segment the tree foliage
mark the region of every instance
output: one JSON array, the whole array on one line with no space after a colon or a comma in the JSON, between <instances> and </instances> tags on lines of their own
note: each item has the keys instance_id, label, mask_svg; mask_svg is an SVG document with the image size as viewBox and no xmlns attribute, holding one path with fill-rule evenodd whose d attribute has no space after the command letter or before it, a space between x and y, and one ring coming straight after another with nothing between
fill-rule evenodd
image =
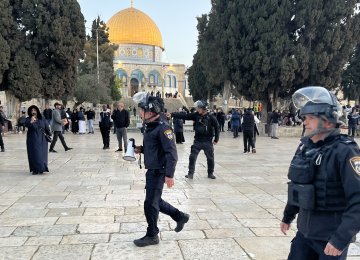
<instances>
[{"instance_id":1,"label":"tree foliage","mask_svg":"<svg viewBox=\"0 0 360 260\"><path fill-rule=\"evenodd\" d=\"M3 78L1 89L13 91L16 96L23 100L37 97L54 98L60 98L64 95L72 93L75 86L77 72L76 68L79 60L83 53L83 47L85 40L85 32L84 19L77 1L73 0L34 1L30 0L5 0L0 3L6 7L7 1L11 7L11 16L7 18L1 16L5 23L1 23L0 27L6 25L10 25L11 29L5 38L10 48L10 59L8 69L4 72L0 71ZM9 13L6 9L0 8L1 12ZM19 66L23 66L23 71L19 70ZM24 65L18 63L23 61ZM30 70L32 74L28 74Z\"/></svg>"},{"instance_id":2,"label":"tree foliage","mask_svg":"<svg viewBox=\"0 0 360 260\"><path fill-rule=\"evenodd\" d=\"M267 100L272 95L275 99L279 96L288 97L298 88L308 85L322 85L332 89L338 87L341 81L341 75L343 68L359 42L360 32L360 15L355 11L357 0L322 0L318 1L308 0L212 0L212 9L210 13L199 18L198 29L199 33L198 50L194 58L193 66L197 65L196 73L203 73L204 77L193 76L193 82L188 84L194 93L201 90L194 89L204 87L204 80L217 84L229 80L235 87L234 91L244 96L250 100Z\"/></svg>"},{"instance_id":3,"label":"tree foliage","mask_svg":"<svg viewBox=\"0 0 360 260\"><path fill-rule=\"evenodd\" d=\"M79 73L79 77L74 95L78 105L84 102L97 103L108 103L111 99L118 100L119 94L118 86L116 85L113 65L114 53L118 46L109 43L106 24L99 17L93 21L91 33L87 38L84 49L85 57L78 66ZM97 77L97 57L99 60L99 83ZM97 56L97 32L99 38L98 45L98 58Z\"/></svg>"},{"instance_id":4,"label":"tree foliage","mask_svg":"<svg viewBox=\"0 0 360 260\"><path fill-rule=\"evenodd\" d=\"M348 65L342 76L342 89L344 93L345 98L351 99L359 101L360 99L360 46L358 46L356 51L355 53L350 60Z\"/></svg>"}]
</instances>

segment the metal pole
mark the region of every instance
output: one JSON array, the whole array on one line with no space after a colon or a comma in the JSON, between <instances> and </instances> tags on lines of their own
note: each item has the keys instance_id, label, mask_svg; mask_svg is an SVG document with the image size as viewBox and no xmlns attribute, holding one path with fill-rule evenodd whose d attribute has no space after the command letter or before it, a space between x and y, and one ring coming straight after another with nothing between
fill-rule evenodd
<instances>
[{"instance_id":1,"label":"metal pole","mask_svg":"<svg viewBox=\"0 0 360 260\"><path fill-rule=\"evenodd\" d=\"M97 79L99 85L100 79L99 64L99 42L98 29L96 29L96 37L97 53Z\"/></svg>"}]
</instances>

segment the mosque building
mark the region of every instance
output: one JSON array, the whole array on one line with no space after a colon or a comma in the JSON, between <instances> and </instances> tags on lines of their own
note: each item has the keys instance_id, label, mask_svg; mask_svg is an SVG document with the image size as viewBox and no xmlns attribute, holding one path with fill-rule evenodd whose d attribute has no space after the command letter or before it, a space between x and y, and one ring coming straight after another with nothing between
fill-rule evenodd
<instances>
[{"instance_id":1,"label":"mosque building","mask_svg":"<svg viewBox=\"0 0 360 260\"><path fill-rule=\"evenodd\" d=\"M139 91L145 91L156 94L158 92L164 97L164 93L173 94L178 93L184 97L189 96L187 81L185 74L185 65L181 64L173 64L162 61L163 52L165 51L162 35L159 29L153 20L145 13L133 7L133 1L131 7L120 11L111 17L107 24L109 31L109 41L119 46L115 52L114 65L116 76L120 79L123 84L122 93L123 97L130 97Z\"/></svg>"}]
</instances>

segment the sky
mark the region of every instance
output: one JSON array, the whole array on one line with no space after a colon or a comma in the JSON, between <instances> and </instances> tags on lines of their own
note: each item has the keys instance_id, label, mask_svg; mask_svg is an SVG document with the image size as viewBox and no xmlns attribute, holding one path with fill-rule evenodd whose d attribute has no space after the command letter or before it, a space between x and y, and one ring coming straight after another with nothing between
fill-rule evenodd
<instances>
[{"instance_id":1,"label":"sky","mask_svg":"<svg viewBox=\"0 0 360 260\"><path fill-rule=\"evenodd\" d=\"M211 8L210 0L151 0L134 0L134 7L146 13L157 25L162 33L163 43L165 50L163 57L163 61L170 63L179 63L187 66L191 66L193 57L197 50L198 31L196 30L197 21L196 17L209 12ZM106 22L116 13L131 6L131 0L77 0L80 4L82 12L86 21L86 27L91 27L91 23L98 15Z\"/></svg>"}]
</instances>

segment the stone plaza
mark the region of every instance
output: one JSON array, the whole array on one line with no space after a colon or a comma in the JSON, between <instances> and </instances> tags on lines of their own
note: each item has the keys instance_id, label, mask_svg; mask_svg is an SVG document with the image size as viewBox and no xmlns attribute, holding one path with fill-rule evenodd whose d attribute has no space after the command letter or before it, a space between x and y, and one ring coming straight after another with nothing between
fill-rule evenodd
<instances>
[{"instance_id":1,"label":"stone plaza","mask_svg":"<svg viewBox=\"0 0 360 260\"><path fill-rule=\"evenodd\" d=\"M287 172L289 164L299 142L299 138L291 137L274 140L264 136L257 139L257 154L243 154L243 138L233 139L230 132L221 133L220 142L215 148L215 170L216 180L207 179L206 159L203 153L199 154L194 180L188 180L184 176L187 172L189 151L193 140L193 133L185 133L186 143L177 146L179 158L175 176L175 185L173 189L164 188L163 198L191 216L183 231L177 234L174 230L176 224L172 219L161 214L159 218L160 245L138 248L131 241L144 235L146 230L146 222L143 209L145 178L145 169L140 169L137 162L132 163L124 161L121 154L113 152L117 149L116 135L111 134L111 150L102 150L102 143L100 133L96 131L95 135L74 135L66 132L65 137L68 144L73 150L65 152L59 141L55 148L59 153L49 155L49 173L34 176L29 173L26 149L26 134L7 134L4 139L6 152L0 154L0 259L29 260L55 260L159 259L251 259L264 260L287 259L291 241L296 231L296 224L286 237L280 231L279 226L287 196ZM360 259L360 243L355 243L350 246L348 259ZM142 135L136 131L127 133L129 138L135 138L137 145L142 142Z\"/></svg>"}]
</instances>

